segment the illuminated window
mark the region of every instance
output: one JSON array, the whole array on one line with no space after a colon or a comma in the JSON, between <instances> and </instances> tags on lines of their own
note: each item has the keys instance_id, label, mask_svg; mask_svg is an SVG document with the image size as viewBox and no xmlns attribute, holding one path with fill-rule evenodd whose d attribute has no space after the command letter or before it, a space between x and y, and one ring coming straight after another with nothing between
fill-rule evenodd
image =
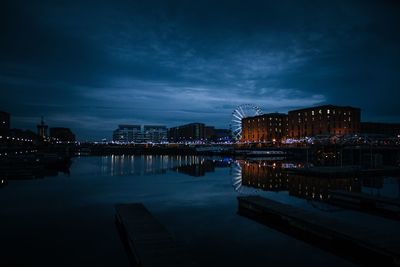
<instances>
[{"instance_id":1,"label":"illuminated window","mask_svg":"<svg viewBox=\"0 0 400 267\"><path fill-rule=\"evenodd\" d=\"M328 108L327 113L328 114L330 114L330 110Z\"/></svg>"},{"instance_id":2,"label":"illuminated window","mask_svg":"<svg viewBox=\"0 0 400 267\"><path fill-rule=\"evenodd\" d=\"M314 109L312 112L313 117L315 114Z\"/></svg>"},{"instance_id":3,"label":"illuminated window","mask_svg":"<svg viewBox=\"0 0 400 267\"><path fill-rule=\"evenodd\" d=\"M322 110L319 110L319 114L322 114Z\"/></svg>"}]
</instances>

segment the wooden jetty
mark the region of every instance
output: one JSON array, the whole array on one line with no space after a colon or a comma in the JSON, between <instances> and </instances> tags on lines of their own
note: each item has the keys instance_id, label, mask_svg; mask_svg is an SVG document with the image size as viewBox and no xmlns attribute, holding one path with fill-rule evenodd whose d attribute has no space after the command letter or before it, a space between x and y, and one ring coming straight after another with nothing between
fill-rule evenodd
<instances>
[{"instance_id":1,"label":"wooden jetty","mask_svg":"<svg viewBox=\"0 0 400 267\"><path fill-rule=\"evenodd\" d=\"M358 225L354 225L315 213L257 196L244 196L238 198L239 214L243 215L264 223L283 232L293 235L298 238L313 244L317 243L321 247L341 256L348 258L359 263L363 262L369 265L392 266L400 266L400 237L388 234L384 236L375 232Z\"/></svg>"},{"instance_id":2,"label":"wooden jetty","mask_svg":"<svg viewBox=\"0 0 400 267\"><path fill-rule=\"evenodd\" d=\"M118 204L115 206L116 210L116 222L123 242L126 248L130 261L133 266L149 267L162 266L170 267L185 266L197 266L189 260L186 253L182 248L178 247L173 237L162 224L158 222L146 208L142 203L134 203L132 204Z\"/></svg>"},{"instance_id":3,"label":"wooden jetty","mask_svg":"<svg viewBox=\"0 0 400 267\"><path fill-rule=\"evenodd\" d=\"M327 201L331 204L369 212L391 218L400 220L400 200L385 197L369 195L364 193L349 192L341 190L329 190L328 192L330 196Z\"/></svg>"}]
</instances>

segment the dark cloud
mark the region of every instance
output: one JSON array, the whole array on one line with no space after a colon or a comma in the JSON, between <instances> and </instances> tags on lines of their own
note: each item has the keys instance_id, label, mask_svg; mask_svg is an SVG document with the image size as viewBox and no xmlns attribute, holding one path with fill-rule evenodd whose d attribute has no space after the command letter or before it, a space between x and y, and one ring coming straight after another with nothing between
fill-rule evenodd
<instances>
[{"instance_id":1,"label":"dark cloud","mask_svg":"<svg viewBox=\"0 0 400 267\"><path fill-rule=\"evenodd\" d=\"M280 111L323 103L354 105L363 108L363 120L400 121L400 112L396 105L399 98L400 42L400 10L398 1L278 1L139 1L53 1L17 0L4 3L0 12L1 41L0 46L0 108L11 112L14 127L33 128L41 115L46 117L50 125L71 127L81 139L97 139L109 136L118 123L157 123L171 126L186 122L199 121L220 127L228 127L232 108L241 103L253 103L262 107L265 112Z\"/></svg>"}]
</instances>

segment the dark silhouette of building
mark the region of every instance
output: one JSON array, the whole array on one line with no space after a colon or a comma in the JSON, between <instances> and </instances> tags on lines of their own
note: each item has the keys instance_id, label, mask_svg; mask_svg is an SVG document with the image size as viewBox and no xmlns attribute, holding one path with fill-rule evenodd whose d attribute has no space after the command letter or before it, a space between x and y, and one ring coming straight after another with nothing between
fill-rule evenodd
<instances>
[{"instance_id":1,"label":"dark silhouette of building","mask_svg":"<svg viewBox=\"0 0 400 267\"><path fill-rule=\"evenodd\" d=\"M323 105L325 106L320 106L296 110L289 111L288 115L289 131L288 138L300 138L321 135L339 135L356 134L360 132L360 122L361 110L358 108L346 106Z\"/></svg>"},{"instance_id":2,"label":"dark silhouette of building","mask_svg":"<svg viewBox=\"0 0 400 267\"><path fill-rule=\"evenodd\" d=\"M288 115L280 113L269 113L252 117L242 118L242 142L279 142L287 136L288 128Z\"/></svg>"},{"instance_id":3,"label":"dark silhouette of building","mask_svg":"<svg viewBox=\"0 0 400 267\"><path fill-rule=\"evenodd\" d=\"M213 126L205 126L204 130L205 140L215 142L227 141L231 140L231 134L230 130L226 129L217 129Z\"/></svg>"},{"instance_id":4,"label":"dark silhouette of building","mask_svg":"<svg viewBox=\"0 0 400 267\"><path fill-rule=\"evenodd\" d=\"M52 138L54 140L65 142L73 142L77 139L75 139L75 135L69 128L59 127L52 127L54 128L50 128L49 132L50 134L50 138Z\"/></svg>"},{"instance_id":5,"label":"dark silhouette of building","mask_svg":"<svg viewBox=\"0 0 400 267\"><path fill-rule=\"evenodd\" d=\"M361 122L361 133L364 134L368 134L381 135L389 137L396 137L400 136L400 123L387 123L367 122Z\"/></svg>"},{"instance_id":6,"label":"dark silhouette of building","mask_svg":"<svg viewBox=\"0 0 400 267\"><path fill-rule=\"evenodd\" d=\"M213 141L221 142L226 141L230 141L232 140L231 131L228 129L214 129L214 134Z\"/></svg>"},{"instance_id":7,"label":"dark silhouette of building","mask_svg":"<svg viewBox=\"0 0 400 267\"><path fill-rule=\"evenodd\" d=\"M0 111L0 132L4 133L9 131L10 129L10 114L6 112L2 111Z\"/></svg>"},{"instance_id":8,"label":"dark silhouette of building","mask_svg":"<svg viewBox=\"0 0 400 267\"><path fill-rule=\"evenodd\" d=\"M24 142L31 142L36 141L38 136L34 132L30 130L14 129L10 129L8 135L10 139L13 143Z\"/></svg>"},{"instance_id":9,"label":"dark silhouette of building","mask_svg":"<svg viewBox=\"0 0 400 267\"><path fill-rule=\"evenodd\" d=\"M43 117L41 119L41 123L37 125L38 135L39 138L43 140L45 140L48 136L48 124L47 126L44 122Z\"/></svg>"},{"instance_id":10,"label":"dark silhouette of building","mask_svg":"<svg viewBox=\"0 0 400 267\"><path fill-rule=\"evenodd\" d=\"M215 127L211 126L205 126L205 139L210 141L214 138L215 134Z\"/></svg>"},{"instance_id":11,"label":"dark silhouette of building","mask_svg":"<svg viewBox=\"0 0 400 267\"><path fill-rule=\"evenodd\" d=\"M194 141L205 141L206 137L205 124L201 123L191 123L189 124L188 124L171 128L168 131L168 141L171 142Z\"/></svg>"}]
</instances>

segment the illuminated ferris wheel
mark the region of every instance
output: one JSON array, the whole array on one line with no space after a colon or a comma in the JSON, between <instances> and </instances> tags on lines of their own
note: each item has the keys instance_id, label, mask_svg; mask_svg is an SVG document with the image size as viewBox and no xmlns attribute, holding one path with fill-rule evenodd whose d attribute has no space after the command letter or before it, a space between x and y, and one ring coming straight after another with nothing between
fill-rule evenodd
<instances>
[{"instance_id":1,"label":"illuminated ferris wheel","mask_svg":"<svg viewBox=\"0 0 400 267\"><path fill-rule=\"evenodd\" d=\"M232 113L231 124L230 126L232 134L234 140L238 141L241 139L242 135L242 119L248 117L254 116L261 115L262 111L260 107L250 104L243 104L238 106L237 106Z\"/></svg>"}]
</instances>

